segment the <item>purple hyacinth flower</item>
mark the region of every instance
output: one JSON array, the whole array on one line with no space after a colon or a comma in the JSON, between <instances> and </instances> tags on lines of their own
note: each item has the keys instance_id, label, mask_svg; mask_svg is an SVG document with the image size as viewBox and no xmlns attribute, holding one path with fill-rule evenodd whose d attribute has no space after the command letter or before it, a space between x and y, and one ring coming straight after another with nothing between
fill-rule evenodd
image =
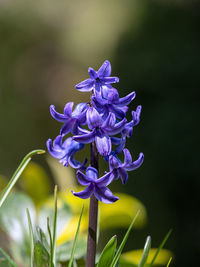
<instances>
[{"instance_id":1,"label":"purple hyacinth flower","mask_svg":"<svg viewBox=\"0 0 200 267\"><path fill-rule=\"evenodd\" d=\"M114 88L104 88L104 90L102 90L102 95L94 96L91 98L93 104L99 112L100 113L102 113L104 118L105 118L108 116L109 112L113 112L116 116L117 118L122 119L126 116L126 113L128 109L127 105L135 98L135 92L133 92L126 96L122 98L119 98L119 96L118 91Z\"/></svg>"},{"instance_id":2,"label":"purple hyacinth flower","mask_svg":"<svg viewBox=\"0 0 200 267\"><path fill-rule=\"evenodd\" d=\"M113 178L113 177L112 173L106 173L105 175L98 179L98 172L95 168L91 167L88 167L86 171L86 175L81 172L82 171L77 171L77 178L79 183L84 186L87 186L84 190L80 192L76 192L72 191L72 193L76 196L80 198L85 199L89 198L93 193L97 199L102 202L108 204L113 203L119 199L118 197L114 196L110 190L106 187L112 182Z\"/></svg>"},{"instance_id":3,"label":"purple hyacinth flower","mask_svg":"<svg viewBox=\"0 0 200 267\"><path fill-rule=\"evenodd\" d=\"M87 159L85 159L83 163L81 163L74 158L75 153L80 150L84 147L84 144L79 143L73 140L72 139L71 137L67 138L62 144L63 136L59 135L60 136L57 136L53 142L53 146L52 144L52 140L50 139L48 139L46 144L49 152L54 158L59 159L59 162L63 164L63 166L67 166L69 165L73 168L77 169L82 168L80 169L85 169L85 165L87 161Z\"/></svg>"},{"instance_id":4,"label":"purple hyacinth flower","mask_svg":"<svg viewBox=\"0 0 200 267\"><path fill-rule=\"evenodd\" d=\"M109 61L107 59L102 65L97 72L93 69L94 68L89 67L88 71L90 78L86 80L85 80L77 85L76 84L76 89L83 92L88 92L93 90L99 92L100 92L102 86L109 86L110 84L119 82L119 78L117 77L110 77L111 73L111 65Z\"/></svg>"},{"instance_id":5,"label":"purple hyacinth flower","mask_svg":"<svg viewBox=\"0 0 200 267\"><path fill-rule=\"evenodd\" d=\"M124 154L124 163L123 163L119 160L117 156L110 155L109 160L110 173L111 171L114 176L114 179L119 179L117 178L121 177L122 183L125 184L126 184L128 177L128 171L131 171L136 169L141 166L142 162L143 164L144 157L143 153L140 153L138 158L136 161L132 162L132 157L128 149L125 149L123 150Z\"/></svg>"},{"instance_id":6,"label":"purple hyacinth flower","mask_svg":"<svg viewBox=\"0 0 200 267\"><path fill-rule=\"evenodd\" d=\"M74 140L81 143L90 143L94 141L95 141L97 148L97 149L100 154L101 155L105 157L105 156L110 155L112 146L111 144L111 140L110 136L115 135L119 133L123 130L124 126L126 123L126 118L125 118L121 121L117 123L116 122L116 118L114 114L113 113L109 113L108 117L103 121L102 117L100 115L94 107L89 107L86 114L87 121L88 127L91 131L84 130L83 134L81 135L74 136L73 139Z\"/></svg>"},{"instance_id":7,"label":"purple hyacinth flower","mask_svg":"<svg viewBox=\"0 0 200 267\"><path fill-rule=\"evenodd\" d=\"M61 129L60 132L61 135L64 135L70 132L73 134L79 134L78 127L81 124L85 124L86 122L86 118L87 104L85 103L81 103L76 106L73 112L72 111L72 107L73 109L74 102L70 102L66 104L64 110L64 114L62 114L58 113L55 109L55 106L53 105L50 106L50 112L53 118L58 121L64 123L64 124Z\"/></svg>"}]
</instances>

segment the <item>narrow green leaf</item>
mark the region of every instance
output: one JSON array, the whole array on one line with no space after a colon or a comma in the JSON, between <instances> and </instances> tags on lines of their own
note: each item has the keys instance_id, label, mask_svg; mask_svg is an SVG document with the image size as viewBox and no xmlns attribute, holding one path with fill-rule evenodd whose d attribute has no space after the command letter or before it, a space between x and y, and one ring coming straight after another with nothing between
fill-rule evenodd
<instances>
[{"instance_id":1,"label":"narrow green leaf","mask_svg":"<svg viewBox=\"0 0 200 267\"><path fill-rule=\"evenodd\" d=\"M27 154L22 161L13 175L0 197L0 209L6 199L8 195L16 183L20 176L23 171L27 165L30 161L32 156L36 154L42 154L46 151L38 149L40 150L35 150Z\"/></svg>"},{"instance_id":2,"label":"narrow green leaf","mask_svg":"<svg viewBox=\"0 0 200 267\"><path fill-rule=\"evenodd\" d=\"M149 235L146 240L146 243L145 244L143 253L142 258L138 266L139 267L144 267L146 263L149 253L151 246L151 238Z\"/></svg>"},{"instance_id":3,"label":"narrow green leaf","mask_svg":"<svg viewBox=\"0 0 200 267\"><path fill-rule=\"evenodd\" d=\"M40 241L37 241L34 246L34 267L49 267L49 258L50 258L49 254L45 248Z\"/></svg>"},{"instance_id":4,"label":"narrow green leaf","mask_svg":"<svg viewBox=\"0 0 200 267\"><path fill-rule=\"evenodd\" d=\"M168 262L167 266L165 267L169 267L170 264L172 260L172 257L171 257Z\"/></svg>"},{"instance_id":5,"label":"narrow green leaf","mask_svg":"<svg viewBox=\"0 0 200 267\"><path fill-rule=\"evenodd\" d=\"M78 237L80 226L82 216L84 207L84 205L81 210L81 212L78 224L76 233L72 249L71 256L68 266L69 267L71 267L73 262L75 250L76 248Z\"/></svg>"},{"instance_id":6,"label":"narrow green leaf","mask_svg":"<svg viewBox=\"0 0 200 267\"><path fill-rule=\"evenodd\" d=\"M4 250L0 248L0 266L3 267L17 267L17 265Z\"/></svg>"},{"instance_id":7,"label":"narrow green leaf","mask_svg":"<svg viewBox=\"0 0 200 267\"><path fill-rule=\"evenodd\" d=\"M101 267L110 266L110 264L111 264L114 257L115 252L117 244L117 239L116 235L112 237L108 242L104 248L101 254L98 262L97 267Z\"/></svg>"},{"instance_id":8,"label":"narrow green leaf","mask_svg":"<svg viewBox=\"0 0 200 267\"><path fill-rule=\"evenodd\" d=\"M49 235L50 243L50 253L49 266L51 267L55 266L53 264L53 244L51 232L49 220L49 218L47 218L47 227Z\"/></svg>"},{"instance_id":9,"label":"narrow green leaf","mask_svg":"<svg viewBox=\"0 0 200 267\"><path fill-rule=\"evenodd\" d=\"M153 264L160 251L164 246L168 239L172 231L172 228L167 234L160 245L156 251L156 252L149 266L150 267L152 267Z\"/></svg>"},{"instance_id":10,"label":"narrow green leaf","mask_svg":"<svg viewBox=\"0 0 200 267\"><path fill-rule=\"evenodd\" d=\"M52 248L52 255L53 259L52 260L55 267L56 263L56 233L57 217L57 186L56 184L54 191L54 212L53 227L53 233Z\"/></svg>"},{"instance_id":11,"label":"narrow green leaf","mask_svg":"<svg viewBox=\"0 0 200 267\"><path fill-rule=\"evenodd\" d=\"M42 229L38 226L36 228L37 237L42 244L48 252L49 254L50 252L50 248L49 244L47 240L47 238L45 234Z\"/></svg>"},{"instance_id":12,"label":"narrow green leaf","mask_svg":"<svg viewBox=\"0 0 200 267\"><path fill-rule=\"evenodd\" d=\"M132 228L136 220L138 215L139 215L140 210L138 210L138 211L132 222L129 227L121 243L115 256L110 266L111 267L115 267L120 257L122 251L124 247L129 235Z\"/></svg>"},{"instance_id":13,"label":"narrow green leaf","mask_svg":"<svg viewBox=\"0 0 200 267\"><path fill-rule=\"evenodd\" d=\"M30 214L28 208L27 209L27 215L29 227L30 241L30 253L31 251L30 260L30 267L33 267L34 253L34 240L33 231L31 219Z\"/></svg>"}]
</instances>

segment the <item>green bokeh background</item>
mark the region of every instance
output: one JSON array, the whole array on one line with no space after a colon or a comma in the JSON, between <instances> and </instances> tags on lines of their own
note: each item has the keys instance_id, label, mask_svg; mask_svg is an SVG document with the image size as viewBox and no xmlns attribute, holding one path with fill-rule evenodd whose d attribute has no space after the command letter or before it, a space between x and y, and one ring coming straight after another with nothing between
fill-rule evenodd
<instances>
[{"instance_id":1,"label":"green bokeh background","mask_svg":"<svg viewBox=\"0 0 200 267\"><path fill-rule=\"evenodd\" d=\"M114 189L134 195L144 203L148 212L149 222L145 229L137 231L132 241L127 245L126 249L142 248L145 238L149 233L152 237L154 247L158 246L160 241L170 228L174 230L166 248L173 250L176 256L173 266L197 266L200 250L199 242L200 236L199 193L200 183L198 175L199 171L198 147L199 143L199 127L198 123L200 78L199 72L200 52L199 24L200 16L199 1L141 0L80 1L28 0L0 1L0 159L0 173L10 177L24 155L34 148L45 148L45 142L49 137L53 138L58 134L59 124L50 117L49 107L52 103L61 112L66 102L71 101L77 103L87 101L89 95L75 91L74 85L87 77L87 69L90 65L96 69L107 59L111 61L113 74L120 77L120 82L117 86L122 97L134 89L137 94L136 100L129 107L134 110L138 104L142 104L143 108L140 124L135 129L132 139L128 140L128 148L137 156L141 150L145 155L145 162L140 169L129 174L128 186L123 187L118 182Z\"/></svg>"}]
</instances>

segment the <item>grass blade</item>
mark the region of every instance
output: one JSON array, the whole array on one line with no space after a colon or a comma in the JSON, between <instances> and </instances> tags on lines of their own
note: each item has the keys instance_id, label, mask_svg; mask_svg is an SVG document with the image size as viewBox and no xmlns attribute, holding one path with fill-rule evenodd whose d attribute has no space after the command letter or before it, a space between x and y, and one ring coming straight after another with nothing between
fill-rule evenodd
<instances>
[{"instance_id":1,"label":"grass blade","mask_svg":"<svg viewBox=\"0 0 200 267\"><path fill-rule=\"evenodd\" d=\"M146 243L145 244L143 253L142 258L138 266L139 267L144 267L146 263L149 253L149 252L151 248L151 238L149 235L146 240Z\"/></svg>"},{"instance_id":2,"label":"grass blade","mask_svg":"<svg viewBox=\"0 0 200 267\"><path fill-rule=\"evenodd\" d=\"M30 259L30 267L33 267L34 255L34 240L33 231L31 219L30 214L28 209L25 211L27 211L27 215L29 227L30 241L30 248L31 252Z\"/></svg>"},{"instance_id":3,"label":"grass blade","mask_svg":"<svg viewBox=\"0 0 200 267\"><path fill-rule=\"evenodd\" d=\"M153 264L160 251L164 246L168 239L172 231L172 228L167 234L160 245L156 251L156 252L149 266L150 267L152 267Z\"/></svg>"},{"instance_id":4,"label":"grass blade","mask_svg":"<svg viewBox=\"0 0 200 267\"><path fill-rule=\"evenodd\" d=\"M77 229L73 245L70 259L68 266L69 267L73 266L72 265L74 256L77 243L78 237L80 226L82 215L83 213L84 205L81 210L81 212L79 220Z\"/></svg>"},{"instance_id":5,"label":"grass blade","mask_svg":"<svg viewBox=\"0 0 200 267\"><path fill-rule=\"evenodd\" d=\"M56 233L57 217L57 184L54 189L54 212L53 227L53 233L52 248L53 258L52 260L55 267L56 263Z\"/></svg>"},{"instance_id":6,"label":"grass blade","mask_svg":"<svg viewBox=\"0 0 200 267\"><path fill-rule=\"evenodd\" d=\"M170 264L172 260L172 257L171 257L168 262L167 266L165 267L169 267Z\"/></svg>"},{"instance_id":7,"label":"grass blade","mask_svg":"<svg viewBox=\"0 0 200 267\"><path fill-rule=\"evenodd\" d=\"M139 210L134 218L127 231L121 243L115 256L110 266L111 267L115 267L120 257L122 251L124 247L129 235L132 228L136 220L138 215L139 215L140 210Z\"/></svg>"},{"instance_id":8,"label":"grass blade","mask_svg":"<svg viewBox=\"0 0 200 267\"><path fill-rule=\"evenodd\" d=\"M23 171L30 161L32 156L36 154L42 154L46 151L38 149L40 150L35 150L27 154L22 161L13 175L3 192L0 197L0 207L2 206L8 195L16 183L20 176Z\"/></svg>"},{"instance_id":9,"label":"grass blade","mask_svg":"<svg viewBox=\"0 0 200 267\"><path fill-rule=\"evenodd\" d=\"M50 259L49 265L50 267L54 267L53 262L53 244L51 231L50 226L49 217L47 217L47 229L49 234L50 246L50 257L49 261Z\"/></svg>"},{"instance_id":10,"label":"grass blade","mask_svg":"<svg viewBox=\"0 0 200 267\"><path fill-rule=\"evenodd\" d=\"M7 264L5 265L4 266L14 267L18 267L17 265L4 250L0 248L0 262L3 264Z\"/></svg>"}]
</instances>

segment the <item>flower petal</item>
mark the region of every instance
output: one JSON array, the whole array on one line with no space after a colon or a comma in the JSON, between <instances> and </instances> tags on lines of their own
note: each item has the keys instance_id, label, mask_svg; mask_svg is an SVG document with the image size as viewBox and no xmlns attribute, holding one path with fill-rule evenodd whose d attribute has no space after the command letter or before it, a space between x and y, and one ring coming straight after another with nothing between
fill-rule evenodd
<instances>
[{"instance_id":1,"label":"flower petal","mask_svg":"<svg viewBox=\"0 0 200 267\"><path fill-rule=\"evenodd\" d=\"M109 155L111 152L111 148L112 146L110 137L105 135L106 136L101 137L97 136L95 136L95 140L98 152L101 154L99 155L105 156Z\"/></svg>"},{"instance_id":2,"label":"flower petal","mask_svg":"<svg viewBox=\"0 0 200 267\"><path fill-rule=\"evenodd\" d=\"M90 132L86 134L74 136L72 137L73 139L74 140L80 143L86 144L89 143L93 142L95 138L95 131L91 131L93 132Z\"/></svg>"},{"instance_id":3,"label":"flower petal","mask_svg":"<svg viewBox=\"0 0 200 267\"><path fill-rule=\"evenodd\" d=\"M98 172L96 168L89 166L91 167L88 167L86 171L86 174L89 180L90 177L92 182L93 180L93 182L97 180L98 178Z\"/></svg>"},{"instance_id":4,"label":"flower petal","mask_svg":"<svg viewBox=\"0 0 200 267\"><path fill-rule=\"evenodd\" d=\"M64 135L70 132L74 125L75 121L75 119L68 119L65 124L61 127L60 134L63 135Z\"/></svg>"},{"instance_id":5,"label":"flower petal","mask_svg":"<svg viewBox=\"0 0 200 267\"><path fill-rule=\"evenodd\" d=\"M114 177L114 175L110 172L107 173L96 181L96 185L97 184L99 188L107 186L113 181Z\"/></svg>"},{"instance_id":6,"label":"flower petal","mask_svg":"<svg viewBox=\"0 0 200 267\"><path fill-rule=\"evenodd\" d=\"M76 84L76 89L83 92L88 92L92 90L94 85L94 81L91 79L87 79L83 81L77 85Z\"/></svg>"},{"instance_id":7,"label":"flower petal","mask_svg":"<svg viewBox=\"0 0 200 267\"><path fill-rule=\"evenodd\" d=\"M64 108L64 115L65 115L70 118L72 117L72 110L74 103L75 102L70 102L66 104Z\"/></svg>"},{"instance_id":8,"label":"flower petal","mask_svg":"<svg viewBox=\"0 0 200 267\"><path fill-rule=\"evenodd\" d=\"M86 187L83 191L79 192L76 192L72 191L73 195L83 199L87 199L88 198L93 194L94 190L94 185L91 183L90 185Z\"/></svg>"},{"instance_id":9,"label":"flower petal","mask_svg":"<svg viewBox=\"0 0 200 267\"><path fill-rule=\"evenodd\" d=\"M102 128L106 130L106 129L111 130L114 128L116 120L115 114L110 112L108 116L104 122L103 123L101 127Z\"/></svg>"},{"instance_id":10,"label":"flower petal","mask_svg":"<svg viewBox=\"0 0 200 267\"><path fill-rule=\"evenodd\" d=\"M72 168L77 169L83 168L84 162L83 164L76 160L73 156L72 154L70 157L69 155L68 162L69 164Z\"/></svg>"},{"instance_id":11,"label":"flower petal","mask_svg":"<svg viewBox=\"0 0 200 267\"><path fill-rule=\"evenodd\" d=\"M115 137L111 137L111 142L115 145L119 145L121 142L121 138Z\"/></svg>"},{"instance_id":12,"label":"flower petal","mask_svg":"<svg viewBox=\"0 0 200 267\"><path fill-rule=\"evenodd\" d=\"M113 203L119 199L118 197L114 196L110 190L106 187L103 187L99 188L98 186L95 186L95 189L94 194L96 198L100 201L104 203L110 204Z\"/></svg>"},{"instance_id":13,"label":"flower petal","mask_svg":"<svg viewBox=\"0 0 200 267\"><path fill-rule=\"evenodd\" d=\"M118 108L117 105L109 105L110 111L114 113L115 114L117 118L122 119L124 118L126 114L125 115L126 111L125 112L122 108Z\"/></svg>"},{"instance_id":14,"label":"flower petal","mask_svg":"<svg viewBox=\"0 0 200 267\"><path fill-rule=\"evenodd\" d=\"M52 117L56 120L60 122L66 122L66 121L68 118L66 115L58 113L55 109L55 107L56 106L52 105L50 107L50 112Z\"/></svg>"},{"instance_id":15,"label":"flower petal","mask_svg":"<svg viewBox=\"0 0 200 267\"><path fill-rule=\"evenodd\" d=\"M126 106L127 105L135 98L136 94L137 93L133 92L124 97L119 99L120 100L116 103L114 103L118 106Z\"/></svg>"},{"instance_id":16,"label":"flower petal","mask_svg":"<svg viewBox=\"0 0 200 267\"><path fill-rule=\"evenodd\" d=\"M140 119L141 109L142 111L142 107L140 104L136 109L136 111L132 111L133 125L134 126L135 126L139 123Z\"/></svg>"},{"instance_id":17,"label":"flower petal","mask_svg":"<svg viewBox=\"0 0 200 267\"><path fill-rule=\"evenodd\" d=\"M100 127L102 124L102 120L100 115L94 107L89 107L91 108L88 108L86 115L88 126L88 128L92 130L93 129L97 127Z\"/></svg>"},{"instance_id":18,"label":"flower petal","mask_svg":"<svg viewBox=\"0 0 200 267\"><path fill-rule=\"evenodd\" d=\"M89 75L91 79L95 79L94 80L98 77L96 72L93 68L89 67L88 70Z\"/></svg>"},{"instance_id":19,"label":"flower petal","mask_svg":"<svg viewBox=\"0 0 200 267\"><path fill-rule=\"evenodd\" d=\"M103 77L105 78L101 78L101 81L106 84L117 83L119 82L119 78L117 77Z\"/></svg>"},{"instance_id":20,"label":"flower petal","mask_svg":"<svg viewBox=\"0 0 200 267\"><path fill-rule=\"evenodd\" d=\"M113 169L117 169L121 163L121 161L115 156L111 155L109 158L109 167L111 172Z\"/></svg>"},{"instance_id":21,"label":"flower petal","mask_svg":"<svg viewBox=\"0 0 200 267\"><path fill-rule=\"evenodd\" d=\"M128 165L125 165L124 167L127 171L131 171L136 169L140 167L144 160L144 154L142 153L140 153L138 159L132 163Z\"/></svg>"},{"instance_id":22,"label":"flower petal","mask_svg":"<svg viewBox=\"0 0 200 267\"><path fill-rule=\"evenodd\" d=\"M65 151L61 150L62 149L58 150L53 148L52 144L52 140L50 139L48 139L46 143L47 148L50 154L54 157L60 159L63 157L64 157L65 153Z\"/></svg>"},{"instance_id":23,"label":"flower petal","mask_svg":"<svg viewBox=\"0 0 200 267\"><path fill-rule=\"evenodd\" d=\"M107 59L102 65L97 72L97 73L100 78L103 77L107 77L111 75L111 65L109 61Z\"/></svg>"},{"instance_id":24,"label":"flower petal","mask_svg":"<svg viewBox=\"0 0 200 267\"><path fill-rule=\"evenodd\" d=\"M123 151L124 153L124 164L128 165L128 164L132 163L132 158L131 154L129 150L125 148Z\"/></svg>"},{"instance_id":25,"label":"flower petal","mask_svg":"<svg viewBox=\"0 0 200 267\"><path fill-rule=\"evenodd\" d=\"M116 123L113 129L108 131L107 129L107 132L110 136L111 135L115 135L121 132L123 129L127 121L125 117L123 120L118 123Z\"/></svg>"},{"instance_id":26,"label":"flower petal","mask_svg":"<svg viewBox=\"0 0 200 267\"><path fill-rule=\"evenodd\" d=\"M123 184L126 184L128 178L128 174L126 170L124 168L120 168L118 169L119 175L121 178Z\"/></svg>"},{"instance_id":27,"label":"flower petal","mask_svg":"<svg viewBox=\"0 0 200 267\"><path fill-rule=\"evenodd\" d=\"M84 186L86 186L92 182L93 180L86 175L81 172L82 171L77 171L76 175L79 183Z\"/></svg>"}]
</instances>

